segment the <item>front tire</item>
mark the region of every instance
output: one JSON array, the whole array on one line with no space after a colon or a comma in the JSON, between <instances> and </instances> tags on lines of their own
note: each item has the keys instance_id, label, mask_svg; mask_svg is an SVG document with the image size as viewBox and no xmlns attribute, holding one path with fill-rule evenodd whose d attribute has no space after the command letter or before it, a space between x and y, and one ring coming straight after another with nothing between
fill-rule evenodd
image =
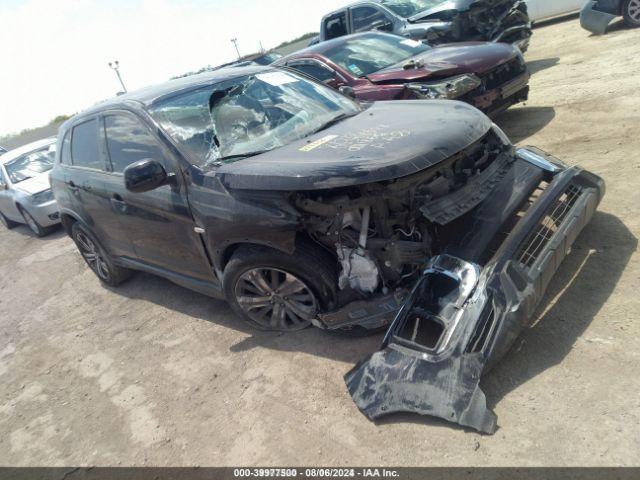
<instances>
[{"instance_id":1,"label":"front tire","mask_svg":"<svg viewBox=\"0 0 640 480\"><path fill-rule=\"evenodd\" d=\"M18 205L18 210L19 210L26 224L29 228L37 237L41 238L47 235L53 231L52 227L42 227L24 207Z\"/></svg>"},{"instance_id":2,"label":"front tire","mask_svg":"<svg viewBox=\"0 0 640 480\"><path fill-rule=\"evenodd\" d=\"M627 25L631 27L640 27L640 0L626 0L623 6L623 14L624 20Z\"/></svg>"},{"instance_id":3,"label":"front tire","mask_svg":"<svg viewBox=\"0 0 640 480\"><path fill-rule=\"evenodd\" d=\"M132 276L133 272L131 270L115 265L113 261L106 251L100 244L94 235L79 223L74 223L71 230L72 238L86 263L99 279L103 283L111 287L115 287L121 284Z\"/></svg>"},{"instance_id":4,"label":"front tire","mask_svg":"<svg viewBox=\"0 0 640 480\"><path fill-rule=\"evenodd\" d=\"M10 220L0 212L0 223L2 223L5 227L5 228L9 230L12 229L18 225L16 222Z\"/></svg>"},{"instance_id":5,"label":"front tire","mask_svg":"<svg viewBox=\"0 0 640 480\"><path fill-rule=\"evenodd\" d=\"M309 327L318 313L331 307L335 302L337 284L335 270L335 265L330 256L312 246L298 245L294 254L290 255L268 248L256 246L241 247L235 252L224 271L223 283L226 299L238 315L251 326L259 330L287 332L302 330Z\"/></svg>"}]
</instances>

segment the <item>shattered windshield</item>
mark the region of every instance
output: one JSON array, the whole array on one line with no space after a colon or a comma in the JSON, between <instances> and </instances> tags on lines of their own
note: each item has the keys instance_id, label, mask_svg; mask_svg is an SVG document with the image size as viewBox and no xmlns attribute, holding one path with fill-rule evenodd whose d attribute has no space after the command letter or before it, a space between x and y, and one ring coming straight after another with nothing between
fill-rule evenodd
<instances>
[{"instance_id":1,"label":"shattered windshield","mask_svg":"<svg viewBox=\"0 0 640 480\"><path fill-rule=\"evenodd\" d=\"M409 18L430 9L444 4L448 0L383 0L382 4L398 15L405 18Z\"/></svg>"},{"instance_id":2,"label":"shattered windshield","mask_svg":"<svg viewBox=\"0 0 640 480\"><path fill-rule=\"evenodd\" d=\"M258 74L244 76L162 101L149 111L167 133L187 149L198 165L205 168L273 150L315 133L333 122L359 112L361 107L357 103L325 86L284 71L273 70Z\"/></svg>"},{"instance_id":3,"label":"shattered windshield","mask_svg":"<svg viewBox=\"0 0 640 480\"><path fill-rule=\"evenodd\" d=\"M45 148L19 157L12 161L5 164L5 168L12 184L16 184L34 177L40 174L48 171L52 169L55 156L56 145L55 144Z\"/></svg>"},{"instance_id":4,"label":"shattered windshield","mask_svg":"<svg viewBox=\"0 0 640 480\"><path fill-rule=\"evenodd\" d=\"M430 49L428 45L421 42L392 35L374 34L364 35L347 40L335 47L324 52L324 56L342 67L356 77L363 77L409 59Z\"/></svg>"}]
</instances>

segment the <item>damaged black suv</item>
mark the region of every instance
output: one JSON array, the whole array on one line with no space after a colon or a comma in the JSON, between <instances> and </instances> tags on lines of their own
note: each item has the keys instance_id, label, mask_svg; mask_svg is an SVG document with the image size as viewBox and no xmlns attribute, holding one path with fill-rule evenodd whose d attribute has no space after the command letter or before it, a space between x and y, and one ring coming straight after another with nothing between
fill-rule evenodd
<instances>
[{"instance_id":1,"label":"damaged black suv","mask_svg":"<svg viewBox=\"0 0 640 480\"><path fill-rule=\"evenodd\" d=\"M222 70L190 77L116 98L74 117L61 127L56 164L50 176L63 224L89 266L105 284L116 286L137 270L151 272L208 295L225 298L242 318L258 329L290 331L313 325L325 329L380 328L391 324L382 350L347 375L348 386L359 407L371 418L403 409L436 415L488 432L495 428L495 420L487 410L477 382L484 366L503 353L525 324L559 264L598 205L604 191L601 179L533 148L515 149L503 132L475 107L455 101L423 100L360 104L328 87L298 74L261 67Z\"/></svg>"}]
</instances>

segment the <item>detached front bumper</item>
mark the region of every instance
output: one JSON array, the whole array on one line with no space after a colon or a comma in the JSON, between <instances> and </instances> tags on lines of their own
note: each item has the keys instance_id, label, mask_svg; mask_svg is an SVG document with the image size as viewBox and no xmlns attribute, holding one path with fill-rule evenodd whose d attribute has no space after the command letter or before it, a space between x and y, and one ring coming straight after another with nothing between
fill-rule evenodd
<instances>
[{"instance_id":1,"label":"detached front bumper","mask_svg":"<svg viewBox=\"0 0 640 480\"><path fill-rule=\"evenodd\" d=\"M533 169L549 183L510 232L491 259L482 269L472 260L449 254L434 258L406 301L387 333L381 350L352 369L345 377L347 386L356 404L367 417L374 419L396 412L411 412L437 417L490 434L497 429L497 417L487 408L485 396L479 385L481 375L505 353L529 322L561 262L568 254L578 235L591 219L605 192L604 182L598 177L577 167L565 168L559 160L535 148L519 149L517 154L524 178L530 176L526 169Z\"/></svg>"},{"instance_id":2,"label":"detached front bumper","mask_svg":"<svg viewBox=\"0 0 640 480\"><path fill-rule=\"evenodd\" d=\"M45 227L55 225L60 223L60 218L59 209L56 200L52 200L41 204L33 204L28 207L29 212L33 218L37 221L40 226Z\"/></svg>"},{"instance_id":3,"label":"detached front bumper","mask_svg":"<svg viewBox=\"0 0 640 480\"><path fill-rule=\"evenodd\" d=\"M581 27L597 35L604 35L609 25L617 16L613 13L601 11L596 9L598 2L597 0L590 0L585 5L581 11L580 17Z\"/></svg>"}]
</instances>

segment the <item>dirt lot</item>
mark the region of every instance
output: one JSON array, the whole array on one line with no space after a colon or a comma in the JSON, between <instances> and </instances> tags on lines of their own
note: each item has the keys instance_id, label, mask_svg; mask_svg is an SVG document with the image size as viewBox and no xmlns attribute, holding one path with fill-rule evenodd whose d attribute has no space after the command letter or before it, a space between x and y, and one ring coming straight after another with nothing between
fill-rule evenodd
<instances>
[{"instance_id":1,"label":"dirt lot","mask_svg":"<svg viewBox=\"0 0 640 480\"><path fill-rule=\"evenodd\" d=\"M493 436L482 436L439 421L400 415L374 425L360 414L346 391L342 378L355 362L379 346L380 336L354 340L313 330L285 336L257 333L244 327L223 302L215 301L142 273L118 290L103 289L62 232L40 241L23 228L0 232L0 465L351 465L638 465L640 457L640 323L640 265L636 239L640 233L640 54L640 32L617 26L606 37L592 37L573 20L537 28L528 58L533 73L531 101L504 114L498 121L518 143L538 145L570 163L578 163L606 178L608 196L556 277L537 320L507 357L484 381L484 389L499 418L500 430Z\"/></svg>"}]
</instances>

